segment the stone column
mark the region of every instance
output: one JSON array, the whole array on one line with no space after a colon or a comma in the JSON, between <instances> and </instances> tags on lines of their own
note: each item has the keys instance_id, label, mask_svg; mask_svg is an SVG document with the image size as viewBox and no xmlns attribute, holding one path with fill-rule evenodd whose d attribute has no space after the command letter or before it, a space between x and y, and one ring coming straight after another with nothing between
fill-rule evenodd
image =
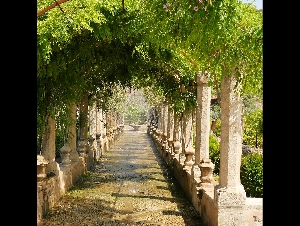
<instances>
[{"instance_id":1,"label":"stone column","mask_svg":"<svg viewBox=\"0 0 300 226\"><path fill-rule=\"evenodd\" d=\"M101 117L102 113L102 109L100 108L98 108L96 112L96 143L97 141L96 157L95 155L96 160L99 160L102 154L102 149L101 151L102 147L101 140L102 139L101 134L101 125L102 121L101 123L102 118Z\"/></svg>"},{"instance_id":2,"label":"stone column","mask_svg":"<svg viewBox=\"0 0 300 226\"><path fill-rule=\"evenodd\" d=\"M199 184L203 187L208 187L213 188L213 184L210 183L213 181L213 173L214 165L211 161L211 160L207 158L208 159L202 159L199 165L201 171L200 176L201 184Z\"/></svg>"},{"instance_id":3,"label":"stone column","mask_svg":"<svg viewBox=\"0 0 300 226\"><path fill-rule=\"evenodd\" d=\"M174 110L172 109L170 103L168 106L168 116L167 133L168 150L171 154L174 153L173 150L173 141L174 125Z\"/></svg>"},{"instance_id":4,"label":"stone column","mask_svg":"<svg viewBox=\"0 0 300 226\"><path fill-rule=\"evenodd\" d=\"M159 110L158 110L154 108L152 108L151 113L151 117L150 122L152 129L152 134L154 141L156 147L158 148L159 138L158 134L159 128Z\"/></svg>"},{"instance_id":5,"label":"stone column","mask_svg":"<svg viewBox=\"0 0 300 226\"><path fill-rule=\"evenodd\" d=\"M85 160L87 156L86 152L87 146L87 142L88 141L84 140L84 138L79 138L78 142L77 143L77 151L80 157L84 158L84 160Z\"/></svg>"},{"instance_id":6,"label":"stone column","mask_svg":"<svg viewBox=\"0 0 300 226\"><path fill-rule=\"evenodd\" d=\"M168 127L168 101L165 101L163 104L163 123L162 127L163 125L162 134L162 143L163 151L167 151L168 149L167 133Z\"/></svg>"},{"instance_id":7,"label":"stone column","mask_svg":"<svg viewBox=\"0 0 300 226\"><path fill-rule=\"evenodd\" d=\"M79 135L80 139L88 140L87 139L88 125L88 120L87 122L88 116L88 96L87 94L82 98L79 109L80 111L80 116L79 118L80 122Z\"/></svg>"},{"instance_id":8,"label":"stone column","mask_svg":"<svg viewBox=\"0 0 300 226\"><path fill-rule=\"evenodd\" d=\"M162 131L163 125L162 117L163 113L163 110L162 103L160 103L158 113L158 128L156 128L160 131Z\"/></svg>"},{"instance_id":9,"label":"stone column","mask_svg":"<svg viewBox=\"0 0 300 226\"><path fill-rule=\"evenodd\" d=\"M112 112L110 109L106 114L106 123L107 127L106 129L107 145L107 150L108 150L112 143L112 136L113 138L112 131L113 131L112 128Z\"/></svg>"},{"instance_id":10,"label":"stone column","mask_svg":"<svg viewBox=\"0 0 300 226\"><path fill-rule=\"evenodd\" d=\"M79 155L76 149L76 118L77 106L75 103L70 106L71 116L73 122L72 125L70 125L68 132L68 144L71 150L70 155L71 162L77 162L79 159Z\"/></svg>"},{"instance_id":11,"label":"stone column","mask_svg":"<svg viewBox=\"0 0 300 226\"><path fill-rule=\"evenodd\" d=\"M162 141L163 129L163 103L161 103L159 108L158 121L158 127L156 131L157 135L157 139L158 147L159 150L162 150L162 143L163 139Z\"/></svg>"},{"instance_id":12,"label":"stone column","mask_svg":"<svg viewBox=\"0 0 300 226\"><path fill-rule=\"evenodd\" d=\"M118 129L117 124L117 112L114 110L112 110L112 143L114 143L114 142L117 138L118 132L117 127Z\"/></svg>"},{"instance_id":13,"label":"stone column","mask_svg":"<svg viewBox=\"0 0 300 226\"><path fill-rule=\"evenodd\" d=\"M225 225L229 225L232 217L234 218L237 225L245 225L244 217L241 213L245 205L246 199L246 194L240 180L240 171L242 151L242 134L241 119L242 101L239 92L239 87L233 73L229 78L225 73L222 81L221 88L221 133L220 156L220 162L219 185L215 187L215 201L218 206L218 221ZM236 84L238 88L235 88ZM229 214L230 218L228 218Z\"/></svg>"},{"instance_id":14,"label":"stone column","mask_svg":"<svg viewBox=\"0 0 300 226\"><path fill-rule=\"evenodd\" d=\"M157 127L157 118L156 109L154 108L152 108L148 110L148 122L150 127L158 128Z\"/></svg>"},{"instance_id":15,"label":"stone column","mask_svg":"<svg viewBox=\"0 0 300 226\"><path fill-rule=\"evenodd\" d=\"M69 145L67 144L69 143L65 143L63 147L60 149L61 161L61 166L69 166L71 164L70 155L71 149Z\"/></svg>"},{"instance_id":16,"label":"stone column","mask_svg":"<svg viewBox=\"0 0 300 226\"><path fill-rule=\"evenodd\" d=\"M46 127L46 129L43 135L42 141L42 145L41 154L45 159L49 161L45 170L46 174L53 173L57 175L58 175L58 165L55 160L56 150L56 140L55 142L56 136L55 132L56 130L56 126L55 119L49 115L49 116L46 117L47 122Z\"/></svg>"},{"instance_id":17,"label":"stone column","mask_svg":"<svg viewBox=\"0 0 300 226\"><path fill-rule=\"evenodd\" d=\"M88 120L88 95L86 94L81 100L79 108L79 120L80 124L79 129L79 138L77 148L77 150L79 154L79 156L83 158L85 167L85 170L87 170L87 154L89 150L87 139L88 123L87 118Z\"/></svg>"},{"instance_id":18,"label":"stone column","mask_svg":"<svg viewBox=\"0 0 300 226\"><path fill-rule=\"evenodd\" d=\"M102 122L103 120L102 126L102 130L101 128L102 134L102 151L105 152L108 150L108 142L106 134L107 134L107 127L106 112L102 110Z\"/></svg>"},{"instance_id":19,"label":"stone column","mask_svg":"<svg viewBox=\"0 0 300 226\"><path fill-rule=\"evenodd\" d=\"M89 138L90 144L90 149L93 153L94 159L96 159L97 141L96 141L97 123L97 107L95 101L89 109L89 130L90 140Z\"/></svg>"},{"instance_id":20,"label":"stone column","mask_svg":"<svg viewBox=\"0 0 300 226\"><path fill-rule=\"evenodd\" d=\"M117 123L118 137L124 132L124 114L117 113Z\"/></svg>"},{"instance_id":21,"label":"stone column","mask_svg":"<svg viewBox=\"0 0 300 226\"><path fill-rule=\"evenodd\" d=\"M192 133L193 131L193 127L192 110L185 110L183 114L183 143L182 141L183 152L185 155L184 168L182 169L189 170L190 170L194 162L193 161L193 157L195 153L195 149L192 147L193 143Z\"/></svg>"},{"instance_id":22,"label":"stone column","mask_svg":"<svg viewBox=\"0 0 300 226\"><path fill-rule=\"evenodd\" d=\"M48 164L50 162L41 155L37 155L37 180L40 180L46 178L47 174L46 176L46 167Z\"/></svg>"},{"instance_id":23,"label":"stone column","mask_svg":"<svg viewBox=\"0 0 300 226\"><path fill-rule=\"evenodd\" d=\"M196 129L195 152L195 162L193 166L192 173L195 179L200 178L201 172L199 166L200 162L205 159L209 159L209 146L210 124L210 109L211 93L211 89L208 85L208 73L199 72L196 77L197 89L197 97L196 120Z\"/></svg>"},{"instance_id":24,"label":"stone column","mask_svg":"<svg viewBox=\"0 0 300 226\"><path fill-rule=\"evenodd\" d=\"M180 117L175 111L174 113L174 122L173 139L173 145L174 157L179 160L179 155L182 151L181 140L181 122Z\"/></svg>"},{"instance_id":25,"label":"stone column","mask_svg":"<svg viewBox=\"0 0 300 226\"><path fill-rule=\"evenodd\" d=\"M101 138L101 137L100 133L97 133L96 135L96 139L97 147L95 155L95 159L97 162L100 158L102 154Z\"/></svg>"}]
</instances>

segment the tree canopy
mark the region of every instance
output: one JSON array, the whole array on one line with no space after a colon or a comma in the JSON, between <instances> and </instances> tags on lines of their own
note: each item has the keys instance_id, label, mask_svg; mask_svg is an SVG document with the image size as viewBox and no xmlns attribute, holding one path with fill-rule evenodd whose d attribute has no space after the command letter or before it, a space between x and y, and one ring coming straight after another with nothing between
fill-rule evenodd
<instances>
[{"instance_id":1,"label":"tree canopy","mask_svg":"<svg viewBox=\"0 0 300 226\"><path fill-rule=\"evenodd\" d=\"M235 75L242 85L242 91L248 95L262 96L262 13L249 4L236 0L149 0L69 0L37 16L37 102L38 122L44 122L43 118L48 114L54 115L59 111L66 111L68 104L73 103L78 103L84 94L88 93L90 97L101 97L103 104L110 97L117 85L123 88L127 87L140 88L154 87L151 91L160 95L169 97L172 101L174 108L178 110L195 105L196 93L194 88L196 74L200 71L206 71L210 73L209 84L215 92L221 92L215 88L220 86L222 76ZM52 4L53 0L37 0L37 7L38 13ZM186 94L179 91L182 85L187 88Z\"/></svg>"}]
</instances>

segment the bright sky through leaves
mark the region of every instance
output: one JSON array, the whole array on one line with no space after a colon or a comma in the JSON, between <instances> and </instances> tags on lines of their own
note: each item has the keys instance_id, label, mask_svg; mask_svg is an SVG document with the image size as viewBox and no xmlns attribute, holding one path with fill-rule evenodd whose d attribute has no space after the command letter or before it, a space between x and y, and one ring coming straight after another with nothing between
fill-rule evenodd
<instances>
[{"instance_id":1,"label":"bright sky through leaves","mask_svg":"<svg viewBox=\"0 0 300 226\"><path fill-rule=\"evenodd\" d=\"M258 10L263 8L263 0L242 0L242 2L247 3L253 3L251 4L255 5Z\"/></svg>"}]
</instances>

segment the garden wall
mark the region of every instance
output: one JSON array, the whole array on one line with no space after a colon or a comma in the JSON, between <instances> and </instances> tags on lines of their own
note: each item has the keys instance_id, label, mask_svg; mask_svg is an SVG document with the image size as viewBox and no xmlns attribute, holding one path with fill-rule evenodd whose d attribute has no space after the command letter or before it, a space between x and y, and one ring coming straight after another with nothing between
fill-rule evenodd
<instances>
[{"instance_id":1,"label":"garden wall","mask_svg":"<svg viewBox=\"0 0 300 226\"><path fill-rule=\"evenodd\" d=\"M37 222L38 224L45 214L47 214L50 209L52 209L61 197L63 195L68 191L79 178L85 173L85 168L84 159L81 156L77 162L73 162L68 166L61 166L61 164L57 163L57 169L58 175L48 176L43 179L37 181Z\"/></svg>"},{"instance_id":2,"label":"garden wall","mask_svg":"<svg viewBox=\"0 0 300 226\"><path fill-rule=\"evenodd\" d=\"M186 194L193 206L199 213L202 219L206 226L227 226L231 225L242 226L263 226L263 220L262 198L251 198L247 197L244 205L237 206L235 205L220 206L215 199L215 194L218 184L216 181L212 181L210 186L199 186L199 182L194 179L191 173L191 171L183 169L184 165L180 161L178 157L163 149L163 146L152 136L151 136L161 156L167 164L169 168L172 172L177 181ZM238 222L235 218L236 215L242 216L241 218L243 222L237 223Z\"/></svg>"}]
</instances>

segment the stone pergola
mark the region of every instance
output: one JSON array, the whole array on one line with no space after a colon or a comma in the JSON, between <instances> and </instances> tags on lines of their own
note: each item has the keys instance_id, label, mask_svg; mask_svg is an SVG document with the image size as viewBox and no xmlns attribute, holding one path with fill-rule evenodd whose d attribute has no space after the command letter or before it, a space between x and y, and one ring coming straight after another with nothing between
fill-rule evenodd
<instances>
[{"instance_id":1,"label":"stone pergola","mask_svg":"<svg viewBox=\"0 0 300 226\"><path fill-rule=\"evenodd\" d=\"M235 76L228 77L224 76L221 88L221 106L222 110L221 115L220 171L219 176L219 181L215 181L212 174L214 166L209 157L210 114L211 89L207 84L209 73L198 73L196 78L197 90L197 108L192 111L182 112L181 116L174 112L170 106L170 100L166 99L158 110L158 126L148 126L148 132L154 143L193 205L207 225L216 226L243 225L262 225L262 199L248 198L240 180L240 170L242 150L242 133L241 118L242 102L238 92L234 88L236 84ZM49 116L47 133L44 135L41 154L37 156L37 218L38 222L47 211L52 208L59 199L110 147L123 130L124 119L113 111L105 112L94 104L88 107L88 99L86 94L78 104L74 103L70 108L74 122L76 118L76 111L81 111L80 126L77 135L75 125L68 129L70 139L61 148L61 161L56 163L55 154L55 119ZM194 120L196 125L195 148L192 144L192 134ZM89 131L90 136L86 137Z\"/></svg>"},{"instance_id":2,"label":"stone pergola","mask_svg":"<svg viewBox=\"0 0 300 226\"><path fill-rule=\"evenodd\" d=\"M188 196L196 210L199 212L206 225L222 226L233 225L262 225L262 198L248 198L240 179L240 171L242 151L242 102L238 90L234 88L239 86L233 76L229 77L225 76L222 81L221 100L221 132L220 155L220 166L219 181L215 181L212 174L214 165L209 158L210 113L211 95L211 89L207 83L209 73L199 73L196 78L197 88L196 131L195 142L195 148L191 146L192 120L192 112L183 112L183 117L173 114L166 114L166 101L162 106L158 120L159 124L158 128L149 127L149 132L162 156L165 160L172 170L175 177ZM168 144L170 155L166 155L165 140L172 141L172 145ZM169 125L166 129L164 125Z\"/></svg>"}]
</instances>

